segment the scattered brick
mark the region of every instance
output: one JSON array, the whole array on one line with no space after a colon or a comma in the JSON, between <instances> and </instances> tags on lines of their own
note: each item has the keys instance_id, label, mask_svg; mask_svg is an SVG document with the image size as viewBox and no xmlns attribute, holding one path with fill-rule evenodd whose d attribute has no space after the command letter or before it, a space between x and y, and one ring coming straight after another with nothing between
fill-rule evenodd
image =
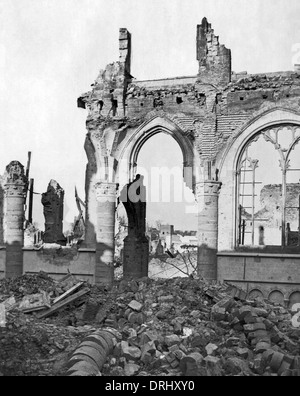
<instances>
[{"instance_id":1,"label":"scattered brick","mask_svg":"<svg viewBox=\"0 0 300 396\"><path fill-rule=\"evenodd\" d=\"M144 305L135 300L132 300L128 305L128 307L135 311L140 312L143 306Z\"/></svg>"}]
</instances>

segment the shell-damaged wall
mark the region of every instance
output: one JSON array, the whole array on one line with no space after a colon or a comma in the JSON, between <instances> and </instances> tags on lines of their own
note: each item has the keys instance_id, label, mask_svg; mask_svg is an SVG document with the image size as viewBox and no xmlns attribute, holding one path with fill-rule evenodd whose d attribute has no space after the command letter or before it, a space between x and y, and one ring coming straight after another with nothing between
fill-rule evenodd
<instances>
[{"instance_id":1,"label":"shell-damaged wall","mask_svg":"<svg viewBox=\"0 0 300 396\"><path fill-rule=\"evenodd\" d=\"M300 83L300 73L294 72L282 72L265 74L249 75L245 72L238 74L231 71L231 51L219 43L219 39L205 17L197 28L197 39L196 52L199 65L198 74L190 77L183 77L155 80L139 81L133 78L130 73L131 35L126 29L120 29L119 44L120 55L119 61L108 65L105 70L101 70L98 77L92 86L92 90L78 98L78 106L88 108L89 112L87 123L88 130L104 130L110 126L116 134L111 142L111 147L107 147L102 140L102 148L110 154L114 155L113 151L119 144L127 128L136 128L156 113L174 117L182 130L190 134L202 160L214 161L217 155L224 147L229 137L240 127L252 118L253 113L265 107L280 105L299 109ZM121 138L117 135L122 128Z\"/></svg>"},{"instance_id":2,"label":"shell-damaged wall","mask_svg":"<svg viewBox=\"0 0 300 396\"><path fill-rule=\"evenodd\" d=\"M120 29L119 44L120 56L118 61L108 65L100 74L92 86L91 91L80 96L78 106L88 109L86 142L85 147L88 159L86 178L86 200L87 204L86 233L86 244L91 247L98 243L97 238L101 238L102 227L99 214L103 205L102 191L106 188L113 190L112 198L119 194L123 186L134 180L138 151L147 138L158 132L163 131L174 137L182 149L185 167L192 168L192 182L189 186L193 189L198 206L198 264L209 278L215 278L217 274L217 251L234 250L235 198L235 160L228 160L227 153L231 152L230 158L237 157L247 139L242 142L241 133L259 119L263 126L265 114L277 108L277 114L265 116L267 121L283 123L283 111L293 112L295 118L300 109L300 73L294 71L251 75L246 72L236 73L231 71L231 51L222 44L205 17L196 29L196 56L199 66L194 76L139 81L132 76L130 71L131 35L126 29ZM114 242L111 240L101 244L111 250ZM124 172L120 170L122 160L126 166ZM115 209L112 205L110 213ZM109 221L113 221L113 215Z\"/></svg>"},{"instance_id":3,"label":"shell-damaged wall","mask_svg":"<svg viewBox=\"0 0 300 396\"><path fill-rule=\"evenodd\" d=\"M125 115L125 105L126 89L132 78L130 74L131 44L131 35L127 30L122 28L119 32L119 61L107 65L105 69L100 71L98 77L92 85L92 90L78 98L78 106L85 108L86 105L93 114L93 110L97 112L102 116L113 116L117 115L121 117Z\"/></svg>"}]
</instances>

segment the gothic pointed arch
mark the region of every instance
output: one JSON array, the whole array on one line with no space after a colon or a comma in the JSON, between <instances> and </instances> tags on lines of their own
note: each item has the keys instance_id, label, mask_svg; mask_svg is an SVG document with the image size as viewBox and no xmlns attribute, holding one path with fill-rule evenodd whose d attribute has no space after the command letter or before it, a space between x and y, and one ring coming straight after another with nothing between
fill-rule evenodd
<instances>
[{"instance_id":1,"label":"gothic pointed arch","mask_svg":"<svg viewBox=\"0 0 300 396\"><path fill-rule=\"evenodd\" d=\"M178 143L183 155L183 162L184 178L186 183L189 188L193 189L196 182L197 174L196 170L198 163L198 159L195 153L193 142L193 122L186 117L177 115L171 115L161 111L153 111L148 114L144 122L137 128L123 141L116 158L118 162L118 174L117 178L121 180L121 172L123 176L127 175L128 180L133 180L135 176L138 155L142 147L147 140L158 133L164 133L170 135Z\"/></svg>"}]
</instances>

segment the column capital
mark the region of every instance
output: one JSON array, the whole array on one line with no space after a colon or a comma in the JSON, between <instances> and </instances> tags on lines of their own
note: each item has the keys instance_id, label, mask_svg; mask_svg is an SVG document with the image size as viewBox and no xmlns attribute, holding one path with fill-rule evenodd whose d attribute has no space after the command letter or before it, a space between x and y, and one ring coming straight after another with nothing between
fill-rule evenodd
<instances>
[{"instance_id":1,"label":"column capital","mask_svg":"<svg viewBox=\"0 0 300 396\"><path fill-rule=\"evenodd\" d=\"M18 161L13 161L7 165L6 169L6 173L4 177L4 190L6 196L17 196L26 197L26 191L28 180L24 172L24 166Z\"/></svg>"},{"instance_id":2,"label":"column capital","mask_svg":"<svg viewBox=\"0 0 300 396\"><path fill-rule=\"evenodd\" d=\"M196 184L196 190L195 188L196 193L196 197L205 196L218 196L219 192L221 188L222 183L221 182L212 180L213 181L208 180L206 181L200 182Z\"/></svg>"},{"instance_id":3,"label":"column capital","mask_svg":"<svg viewBox=\"0 0 300 396\"><path fill-rule=\"evenodd\" d=\"M99 181L94 185L96 194L96 198L98 202L113 201L115 201L117 197L117 193L119 185L116 183L109 182L103 181Z\"/></svg>"}]
</instances>

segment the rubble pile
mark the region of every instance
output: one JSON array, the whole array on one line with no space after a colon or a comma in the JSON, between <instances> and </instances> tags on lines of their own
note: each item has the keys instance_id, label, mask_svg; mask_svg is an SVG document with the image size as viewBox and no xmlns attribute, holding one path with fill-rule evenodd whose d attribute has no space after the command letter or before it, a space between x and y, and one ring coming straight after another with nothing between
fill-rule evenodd
<instances>
[{"instance_id":1,"label":"rubble pile","mask_svg":"<svg viewBox=\"0 0 300 396\"><path fill-rule=\"evenodd\" d=\"M5 323L0 323L0 375L15 376L60 375L69 358L74 350L86 336L92 333L96 328L88 325L75 327L68 324L73 324L74 311L79 310L78 306L84 304L85 300L78 299L62 307L60 312L53 313L50 318L38 318L51 310L52 303L59 298L65 303L66 298L61 298L71 290L76 291L74 284L78 282L71 274L58 283L43 272L37 275L26 275L14 279L0 280L0 304L5 307ZM80 282L80 286L86 286L84 282Z\"/></svg>"},{"instance_id":2,"label":"rubble pile","mask_svg":"<svg viewBox=\"0 0 300 396\"><path fill-rule=\"evenodd\" d=\"M5 327L0 327L0 374L7 376L41 376L59 375L62 369L67 362L72 351L78 346L81 341L90 331L90 329L80 328L78 329L65 327L54 324L46 323L40 323L35 317L23 314L19 312L11 312L6 315L7 322Z\"/></svg>"},{"instance_id":3,"label":"rubble pile","mask_svg":"<svg viewBox=\"0 0 300 396\"><path fill-rule=\"evenodd\" d=\"M253 301L245 301L245 293L233 287L209 284L203 281L186 278L168 280L150 281L146 279L127 284L123 281L119 287L124 291L116 300L115 312L109 314L106 324L120 329L123 339L116 346L112 356L103 368L103 375L185 375L216 376L245 375L249 376L274 375L300 375L300 346L299 342L300 330L291 326L292 314L285 308L261 300Z\"/></svg>"},{"instance_id":4,"label":"rubble pile","mask_svg":"<svg viewBox=\"0 0 300 396\"><path fill-rule=\"evenodd\" d=\"M300 376L300 324L293 311L261 299L247 301L245 292L231 285L214 283L192 278L157 279L142 278L138 280L117 281L109 291L102 287L91 286L70 276L60 282L50 281L35 288L30 286L42 277L17 279L23 290L38 292L44 296L43 303L38 307L26 296L21 297L14 286L5 289L10 301L6 318L6 327L0 327L0 372L5 375L65 375L72 367L70 361L80 346L96 331L106 331L110 328L118 332L119 336L105 363L101 365L102 376L132 376L136 375L167 376ZM49 305L45 305L45 294ZM0 302L4 299L1 293ZM87 371L86 375L94 375Z\"/></svg>"},{"instance_id":5,"label":"rubble pile","mask_svg":"<svg viewBox=\"0 0 300 396\"><path fill-rule=\"evenodd\" d=\"M13 296L16 298L21 298L27 295L35 294L42 290L50 293L55 292L55 288L56 282L44 272L40 272L39 274L35 275L25 275L15 278L8 279L4 279L0 280L0 302L9 297Z\"/></svg>"}]
</instances>

